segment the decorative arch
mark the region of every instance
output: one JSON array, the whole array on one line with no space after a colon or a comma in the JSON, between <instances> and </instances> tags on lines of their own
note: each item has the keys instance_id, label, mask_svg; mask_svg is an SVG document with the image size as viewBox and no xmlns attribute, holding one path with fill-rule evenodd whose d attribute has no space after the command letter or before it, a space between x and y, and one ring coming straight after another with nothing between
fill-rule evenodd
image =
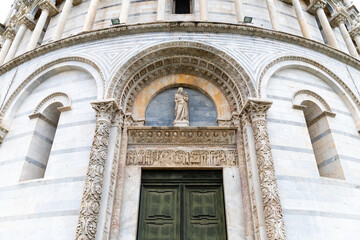
<instances>
[{"instance_id":1,"label":"decorative arch","mask_svg":"<svg viewBox=\"0 0 360 240\"><path fill-rule=\"evenodd\" d=\"M66 111L71 109L71 98L68 94L61 92L57 92L51 94L42 100L37 106L34 111L34 114L43 112L47 107L55 102L57 102L61 104L63 106L56 109L60 111L61 112Z\"/></svg>"},{"instance_id":2,"label":"decorative arch","mask_svg":"<svg viewBox=\"0 0 360 240\"><path fill-rule=\"evenodd\" d=\"M119 69L110 82L107 94L107 98L114 98L122 109L127 112L131 112L135 102L140 92L155 80L167 75L176 74L186 74L191 75L205 79L210 82L219 89L226 98L232 112L239 112L248 98L256 96L256 90L249 76L239 63L227 54L211 46L198 42L176 41L154 45L140 52L131 58Z\"/></svg>"},{"instance_id":3,"label":"decorative arch","mask_svg":"<svg viewBox=\"0 0 360 240\"><path fill-rule=\"evenodd\" d=\"M81 57L68 57L64 58L61 58L46 64L36 70L25 79L16 89L10 96L6 101L3 107L0 112L0 123L6 126L6 119L11 119L15 110L13 107L9 112L10 107L22 100L18 98L25 98L24 92L37 80L44 76L51 76L56 74L60 70L67 70L71 68L87 72L95 79L97 87L97 98L102 99L104 95L105 85L105 79L103 74L100 68L92 61L88 59Z\"/></svg>"},{"instance_id":4,"label":"decorative arch","mask_svg":"<svg viewBox=\"0 0 360 240\"><path fill-rule=\"evenodd\" d=\"M319 106L322 111L332 112L332 111L328 103L319 95L312 91L308 90L300 90L296 92L295 92L292 99L292 103L294 108L301 109L303 105L300 104L305 100L313 101L315 103Z\"/></svg>"},{"instance_id":5,"label":"decorative arch","mask_svg":"<svg viewBox=\"0 0 360 240\"><path fill-rule=\"evenodd\" d=\"M231 109L226 97L215 85L210 82L196 76L190 75L180 74L182 75L172 75L168 77L163 77L151 82L148 86L144 87L142 91L138 94L131 112L134 120L145 120L145 112L148 105L154 96L166 89L178 86L187 86L198 90L205 93L214 103L217 111L217 116L218 120L231 120Z\"/></svg>"},{"instance_id":6,"label":"decorative arch","mask_svg":"<svg viewBox=\"0 0 360 240\"><path fill-rule=\"evenodd\" d=\"M259 98L265 97L267 96L266 89L269 81L272 76L277 72L286 69L296 68L313 74L319 77L329 85L338 95L344 102L348 108L351 113L356 125L358 131L360 132L360 100L346 84L337 75L327 68L319 63L307 58L299 56L284 56L274 60L267 65L262 71L259 78L258 85L257 93Z\"/></svg>"}]
</instances>

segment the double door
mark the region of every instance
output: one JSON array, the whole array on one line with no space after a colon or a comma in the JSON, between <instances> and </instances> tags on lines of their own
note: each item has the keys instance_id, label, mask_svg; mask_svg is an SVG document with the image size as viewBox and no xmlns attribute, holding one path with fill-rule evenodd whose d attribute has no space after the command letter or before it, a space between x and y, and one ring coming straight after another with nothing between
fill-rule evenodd
<instances>
[{"instance_id":1,"label":"double door","mask_svg":"<svg viewBox=\"0 0 360 240\"><path fill-rule=\"evenodd\" d=\"M222 171L143 171L142 175L142 179L138 235L138 240L226 240L226 230L224 204L222 180Z\"/></svg>"}]
</instances>

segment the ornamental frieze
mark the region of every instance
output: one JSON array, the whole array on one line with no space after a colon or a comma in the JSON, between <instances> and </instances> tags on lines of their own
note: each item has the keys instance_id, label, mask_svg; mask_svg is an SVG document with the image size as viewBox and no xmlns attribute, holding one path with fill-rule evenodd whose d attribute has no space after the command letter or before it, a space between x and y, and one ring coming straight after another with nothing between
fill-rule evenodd
<instances>
[{"instance_id":1,"label":"ornamental frieze","mask_svg":"<svg viewBox=\"0 0 360 240\"><path fill-rule=\"evenodd\" d=\"M129 129L128 136L129 134L128 144L131 145L236 145L235 136L236 130L229 128L215 128L211 129L203 128L178 129L170 128L160 129L153 128L149 129Z\"/></svg>"},{"instance_id":2,"label":"ornamental frieze","mask_svg":"<svg viewBox=\"0 0 360 240\"><path fill-rule=\"evenodd\" d=\"M237 166L238 164L237 150L174 150L168 149L164 150L152 149L129 149L127 153L127 157L126 164L129 165L161 166L228 166Z\"/></svg>"}]
</instances>

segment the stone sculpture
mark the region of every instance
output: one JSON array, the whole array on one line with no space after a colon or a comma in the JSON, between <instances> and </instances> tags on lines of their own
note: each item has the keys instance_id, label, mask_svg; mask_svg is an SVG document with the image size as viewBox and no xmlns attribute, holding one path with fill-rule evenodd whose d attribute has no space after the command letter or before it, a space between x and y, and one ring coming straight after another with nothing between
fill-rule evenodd
<instances>
[{"instance_id":1,"label":"stone sculpture","mask_svg":"<svg viewBox=\"0 0 360 240\"><path fill-rule=\"evenodd\" d=\"M174 123L173 121L174 126L189 126L189 120L188 101L188 95L185 91L184 95L182 95L183 90L184 89L180 87L175 95L175 118Z\"/></svg>"}]
</instances>

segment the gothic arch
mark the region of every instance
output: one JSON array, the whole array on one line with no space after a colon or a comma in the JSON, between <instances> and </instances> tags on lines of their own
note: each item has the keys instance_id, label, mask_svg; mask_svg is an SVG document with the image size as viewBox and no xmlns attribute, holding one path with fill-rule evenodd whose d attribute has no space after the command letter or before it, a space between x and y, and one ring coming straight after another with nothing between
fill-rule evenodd
<instances>
[{"instance_id":1,"label":"gothic arch","mask_svg":"<svg viewBox=\"0 0 360 240\"><path fill-rule=\"evenodd\" d=\"M237 61L224 52L203 43L196 42L174 41L155 45L140 52L131 58L119 69L110 82L107 94L107 98L114 98L121 108L126 112L130 112L139 93L153 81L161 77L173 74L185 74L197 76L207 80L216 86L226 97L232 112L239 112L249 97L255 97L256 93L255 88L249 76Z\"/></svg>"},{"instance_id":2,"label":"gothic arch","mask_svg":"<svg viewBox=\"0 0 360 240\"><path fill-rule=\"evenodd\" d=\"M16 89L5 102L0 112L0 124L6 125L7 120L11 120L13 114L16 109L15 105L20 103L22 98L24 98L26 94L24 94L29 87L37 80L44 76L50 76L55 75L58 71L72 69L78 70L86 72L92 76L96 82L97 88L97 98L102 99L104 94L105 84L105 79L103 74L100 68L92 61L88 59L81 57L67 57L65 58L61 58L54 61L48 63L42 66L29 75ZM11 109L11 111L8 110Z\"/></svg>"},{"instance_id":3,"label":"gothic arch","mask_svg":"<svg viewBox=\"0 0 360 240\"><path fill-rule=\"evenodd\" d=\"M341 80L338 76L326 67L313 60L304 57L296 56L284 56L274 60L267 65L262 71L259 78L258 85L257 93L259 98L263 98L267 96L266 89L269 81L271 77L275 73L284 69L294 68L302 70L313 74L319 77L331 87L345 103L351 113L356 125L358 131L360 131L360 100L347 85L346 83Z\"/></svg>"}]
</instances>

